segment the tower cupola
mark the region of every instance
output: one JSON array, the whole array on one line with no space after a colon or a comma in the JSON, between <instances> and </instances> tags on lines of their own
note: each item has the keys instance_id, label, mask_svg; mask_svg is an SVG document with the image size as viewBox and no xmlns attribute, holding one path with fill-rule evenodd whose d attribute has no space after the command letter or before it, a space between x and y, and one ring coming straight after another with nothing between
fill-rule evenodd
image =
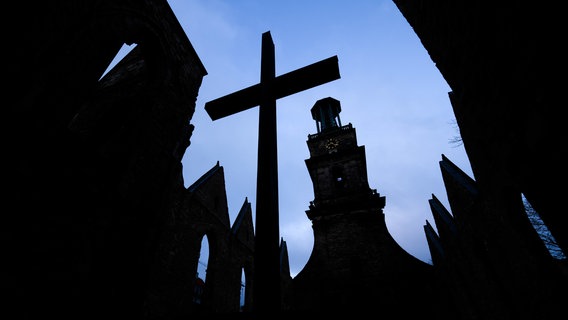
<instances>
[{"instance_id":1,"label":"tower cupola","mask_svg":"<svg viewBox=\"0 0 568 320\"><path fill-rule=\"evenodd\" d=\"M340 102L334 98L329 97L318 100L311 109L312 118L316 121L317 131L318 133L338 128L342 126L341 121L339 117L341 110Z\"/></svg>"}]
</instances>

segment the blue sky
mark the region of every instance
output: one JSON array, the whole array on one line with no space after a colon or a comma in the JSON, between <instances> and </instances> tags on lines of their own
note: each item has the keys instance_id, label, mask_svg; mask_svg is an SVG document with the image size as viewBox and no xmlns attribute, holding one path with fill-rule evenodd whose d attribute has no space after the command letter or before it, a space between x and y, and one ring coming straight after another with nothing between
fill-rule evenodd
<instances>
[{"instance_id":1,"label":"blue sky","mask_svg":"<svg viewBox=\"0 0 568 320\"><path fill-rule=\"evenodd\" d=\"M366 148L369 186L387 198L384 212L388 230L402 248L422 261L431 262L423 229L426 219L434 225L428 203L433 193L450 210L438 163L442 153L471 176L471 169L463 146L451 142L459 133L448 97L449 88L412 29L392 1L276 1L168 0L208 72L203 81L196 103L196 111L191 121L196 127L183 160L185 186L190 185L219 161L224 168L230 218L233 222L245 198L251 202L254 218L256 202L256 179L258 124L258 107L213 122L203 108L206 102L258 83L260 78L261 35L270 30L275 46L277 76L332 56L338 56L341 79L277 100L280 234L287 243L292 276L296 275L307 262L313 247L313 235L310 221L304 213L315 194L304 160L310 157L306 143L308 134L316 133L316 126L309 111L317 100L330 96L340 101L342 109L340 116L343 125L352 123L357 133L358 143Z\"/></svg>"}]
</instances>

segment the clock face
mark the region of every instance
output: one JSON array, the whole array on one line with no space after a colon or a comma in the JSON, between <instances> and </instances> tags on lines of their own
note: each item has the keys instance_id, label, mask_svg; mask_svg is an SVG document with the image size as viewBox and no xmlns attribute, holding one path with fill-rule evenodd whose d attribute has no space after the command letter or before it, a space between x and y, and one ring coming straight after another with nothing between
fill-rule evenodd
<instances>
[{"instance_id":1,"label":"clock face","mask_svg":"<svg viewBox=\"0 0 568 320\"><path fill-rule=\"evenodd\" d=\"M325 143L325 148L329 151L334 150L338 147L339 143L340 142L336 139L330 138L332 139L328 139Z\"/></svg>"}]
</instances>

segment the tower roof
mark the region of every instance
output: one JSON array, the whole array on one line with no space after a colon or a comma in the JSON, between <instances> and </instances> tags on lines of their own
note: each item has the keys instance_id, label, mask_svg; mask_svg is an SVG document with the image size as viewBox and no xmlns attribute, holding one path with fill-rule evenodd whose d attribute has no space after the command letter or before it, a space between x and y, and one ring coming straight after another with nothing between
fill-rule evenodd
<instances>
[{"instance_id":1,"label":"tower roof","mask_svg":"<svg viewBox=\"0 0 568 320\"><path fill-rule=\"evenodd\" d=\"M327 97L319 100L315 103L311 110L312 118L316 121L318 132L328 129L332 128L336 128L341 125L339 117L339 113L341 112L341 106L339 101L331 97Z\"/></svg>"}]
</instances>

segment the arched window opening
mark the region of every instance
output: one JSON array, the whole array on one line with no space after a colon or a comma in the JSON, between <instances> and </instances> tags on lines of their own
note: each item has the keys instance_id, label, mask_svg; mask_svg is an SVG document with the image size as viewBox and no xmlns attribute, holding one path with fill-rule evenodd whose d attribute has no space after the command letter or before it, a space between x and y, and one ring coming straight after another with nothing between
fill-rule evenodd
<instances>
[{"instance_id":1,"label":"arched window opening","mask_svg":"<svg viewBox=\"0 0 568 320\"><path fill-rule=\"evenodd\" d=\"M198 263L195 281L193 302L197 304L202 304L202 297L205 286L207 273L207 268L209 256L209 246L208 239L205 234L202 239L199 257L198 258Z\"/></svg>"},{"instance_id":2,"label":"arched window opening","mask_svg":"<svg viewBox=\"0 0 568 320\"><path fill-rule=\"evenodd\" d=\"M344 189L343 188L345 184L345 179L343 173L343 168L341 167L333 167L332 170L332 176L333 182L336 188L340 189Z\"/></svg>"},{"instance_id":3,"label":"arched window opening","mask_svg":"<svg viewBox=\"0 0 568 320\"><path fill-rule=\"evenodd\" d=\"M567 258L563 251L558 245L555 239L549 230L546 225L541 219L539 215L529 202L525 197L524 194L521 194L524 207L527 215L533 227L536 231L550 253L553 258L557 259L562 260Z\"/></svg>"},{"instance_id":4,"label":"arched window opening","mask_svg":"<svg viewBox=\"0 0 568 320\"><path fill-rule=\"evenodd\" d=\"M241 274L240 289L240 297L239 301L240 305L239 304L240 308L239 307L240 312L243 312L245 308L245 303L246 289L247 291L246 284L246 279L244 269L243 267Z\"/></svg>"},{"instance_id":5,"label":"arched window opening","mask_svg":"<svg viewBox=\"0 0 568 320\"><path fill-rule=\"evenodd\" d=\"M129 53L136 47L136 44L129 45L127 44L123 44L121 48L118 52L105 71L101 76L99 80L103 78L115 65L119 62Z\"/></svg>"}]
</instances>

